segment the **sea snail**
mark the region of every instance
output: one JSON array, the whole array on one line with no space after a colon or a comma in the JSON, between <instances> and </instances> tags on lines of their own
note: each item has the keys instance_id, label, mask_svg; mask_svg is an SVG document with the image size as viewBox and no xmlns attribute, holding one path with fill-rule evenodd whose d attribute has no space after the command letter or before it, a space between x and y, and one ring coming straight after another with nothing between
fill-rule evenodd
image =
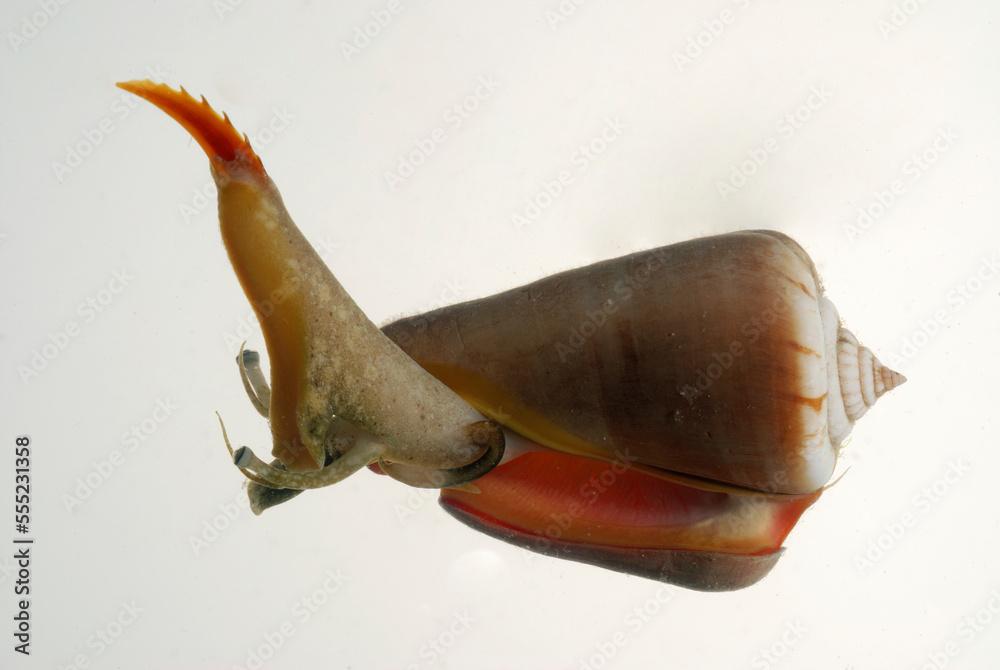
<instances>
[{"instance_id":1,"label":"sea snail","mask_svg":"<svg viewBox=\"0 0 1000 670\"><path fill-rule=\"evenodd\" d=\"M207 153L218 191L221 232L231 262L261 324L272 371L267 385L256 353L242 350L237 358L245 389L272 429L274 462L265 463L244 446L230 453L245 477L255 513L307 489L329 485L366 466L412 485L441 488L441 505L472 528L535 551L702 590L736 589L753 583L770 571L782 552L782 542L806 508L818 498L833 472L839 448L856 420L885 392L904 382L844 329L807 253L789 237L773 231L736 232L667 246L556 274L522 287L376 327L355 304L296 227L249 141L202 99L146 80L118 84L155 104L182 124Z\"/></svg>"}]
</instances>

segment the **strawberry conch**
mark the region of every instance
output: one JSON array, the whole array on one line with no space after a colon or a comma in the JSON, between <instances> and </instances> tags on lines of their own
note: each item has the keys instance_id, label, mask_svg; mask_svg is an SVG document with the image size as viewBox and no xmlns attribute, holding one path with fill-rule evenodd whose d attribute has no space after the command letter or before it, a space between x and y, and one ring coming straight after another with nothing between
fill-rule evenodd
<instances>
[{"instance_id":1,"label":"strawberry conch","mask_svg":"<svg viewBox=\"0 0 1000 670\"><path fill-rule=\"evenodd\" d=\"M237 357L242 384L255 409L270 423L272 461L260 460L248 446L233 447L223 425L223 438L234 464L247 479L251 506L257 514L308 489L332 485L366 467L413 486L440 488L442 507L465 525L526 550L702 590L735 590L757 582L774 567L795 524L824 491L849 431L880 397L906 380L885 366L845 328L805 249L781 232L763 230L741 231L673 244L569 270L502 293L375 327L298 229L249 140L203 99L152 81L119 84L162 109L184 127L207 154L219 193L220 234L236 276L260 323L271 371L266 377L258 353L241 349Z\"/></svg>"}]
</instances>

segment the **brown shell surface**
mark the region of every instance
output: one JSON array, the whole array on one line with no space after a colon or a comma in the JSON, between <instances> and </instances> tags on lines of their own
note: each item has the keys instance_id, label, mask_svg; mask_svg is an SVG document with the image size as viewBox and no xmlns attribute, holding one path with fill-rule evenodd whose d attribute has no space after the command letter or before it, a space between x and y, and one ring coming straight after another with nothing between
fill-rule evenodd
<instances>
[{"instance_id":1,"label":"brown shell surface","mask_svg":"<svg viewBox=\"0 0 1000 670\"><path fill-rule=\"evenodd\" d=\"M807 435L805 418L809 412L826 413L825 397L806 392L803 367L824 365L822 349L800 334L820 331L816 304L821 288L814 267L801 247L780 233L749 231L699 239L634 254L545 277L526 286L397 321L384 327L384 332L410 356L486 414L542 444L570 452L622 458L655 467L762 491L798 493L816 488L804 485L802 452L817 435Z\"/></svg>"}]
</instances>

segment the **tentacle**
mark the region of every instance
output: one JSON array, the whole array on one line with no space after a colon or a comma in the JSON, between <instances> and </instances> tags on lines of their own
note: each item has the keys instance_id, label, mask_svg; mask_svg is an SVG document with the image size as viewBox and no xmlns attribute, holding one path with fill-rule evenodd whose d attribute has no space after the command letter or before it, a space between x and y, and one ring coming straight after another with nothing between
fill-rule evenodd
<instances>
[{"instance_id":1,"label":"tentacle","mask_svg":"<svg viewBox=\"0 0 1000 670\"><path fill-rule=\"evenodd\" d=\"M256 351L244 349L245 342L243 342L236 360L239 367L241 380L248 396L255 409L265 418L269 417L270 395L270 389L260 367L260 356Z\"/></svg>"},{"instance_id":2,"label":"tentacle","mask_svg":"<svg viewBox=\"0 0 1000 670\"><path fill-rule=\"evenodd\" d=\"M291 472L279 469L262 461L247 447L242 446L233 453L234 464L242 471L251 473L253 480L273 488L296 489L300 490L320 488L337 483L382 456L384 452L383 445L372 442L365 442L359 444L329 465L317 471Z\"/></svg>"},{"instance_id":3,"label":"tentacle","mask_svg":"<svg viewBox=\"0 0 1000 670\"><path fill-rule=\"evenodd\" d=\"M220 413L216 411L216 415L223 435L224 443L231 458L234 458L235 453L233 449L226 429ZM268 486L267 482L259 478L251 472L240 468L244 475L248 479L264 486Z\"/></svg>"}]
</instances>

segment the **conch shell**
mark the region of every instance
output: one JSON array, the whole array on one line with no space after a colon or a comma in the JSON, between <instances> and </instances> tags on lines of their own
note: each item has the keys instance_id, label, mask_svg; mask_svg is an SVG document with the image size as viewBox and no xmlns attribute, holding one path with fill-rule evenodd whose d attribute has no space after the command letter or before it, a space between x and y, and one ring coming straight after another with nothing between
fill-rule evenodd
<instances>
[{"instance_id":1,"label":"conch shell","mask_svg":"<svg viewBox=\"0 0 1000 670\"><path fill-rule=\"evenodd\" d=\"M243 383L256 407L270 419L275 460L265 464L245 446L231 452L235 463L250 480L251 504L257 513L306 489L329 485L366 466L412 485L442 488L441 503L452 515L480 531L535 551L704 590L736 589L761 579L781 556L783 541L805 509L817 499L833 473L839 449L854 424L880 396L905 380L884 366L844 328L806 252L789 237L774 231L744 231L689 241L570 270L503 293L375 327L340 285L293 223L260 159L227 119L185 93L143 80L119 85L161 107L188 129L207 152L218 188L221 231L232 264L260 321L271 362L270 387L262 375L256 353L242 350L238 358Z\"/></svg>"},{"instance_id":2,"label":"conch shell","mask_svg":"<svg viewBox=\"0 0 1000 670\"><path fill-rule=\"evenodd\" d=\"M832 476L840 446L854 423L878 397L905 379L882 365L843 325L805 251L789 237L773 231L747 231L689 241L557 274L511 291L392 323L384 331L426 369L514 433L548 449L508 460L475 483L477 491L445 489L440 500L450 513L475 528L527 548L702 589L736 588L760 579L780 556L781 541Z\"/></svg>"}]
</instances>

